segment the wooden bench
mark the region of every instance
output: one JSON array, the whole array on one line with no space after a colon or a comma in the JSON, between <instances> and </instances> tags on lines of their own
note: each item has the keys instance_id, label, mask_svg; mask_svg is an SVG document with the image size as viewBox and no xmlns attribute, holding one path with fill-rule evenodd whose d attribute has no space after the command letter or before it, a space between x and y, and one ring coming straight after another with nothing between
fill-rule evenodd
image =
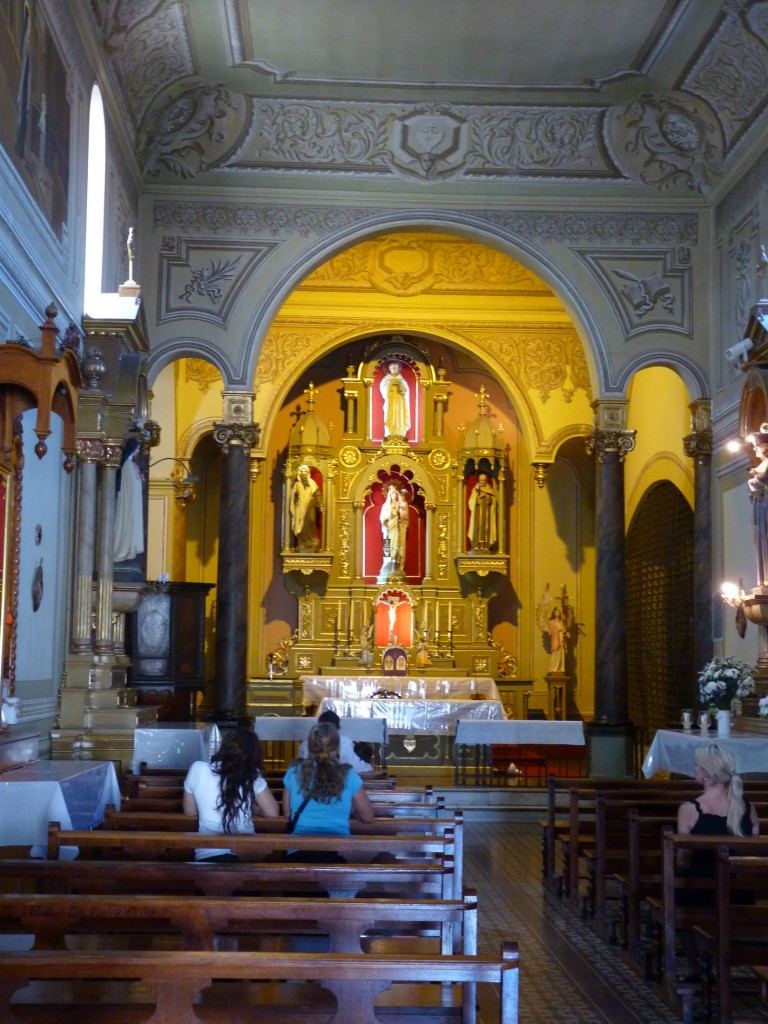
<instances>
[{"instance_id":1,"label":"wooden bench","mask_svg":"<svg viewBox=\"0 0 768 1024\"><path fill-rule=\"evenodd\" d=\"M322 864L277 862L247 863L111 860L107 871L101 860L45 860L25 858L0 859L0 892L45 892L97 894L149 893L192 896L225 897L256 894L268 896L276 892L309 895L329 895L412 898L451 898L454 891L453 857L445 855L440 862L419 863Z\"/></svg>"},{"instance_id":2,"label":"wooden bench","mask_svg":"<svg viewBox=\"0 0 768 1024\"><path fill-rule=\"evenodd\" d=\"M585 898L585 916L594 918L602 935L615 942L615 917L609 920L608 911L608 882L615 874L627 872L630 854L629 843L629 816L633 809L644 810L647 814L676 816L680 800L679 794L668 795L642 791L629 797L624 796L625 790L617 790L622 796L615 796L610 792L597 792L595 803L595 835L594 846L586 845L583 852L586 865L587 887Z\"/></svg>"},{"instance_id":3,"label":"wooden bench","mask_svg":"<svg viewBox=\"0 0 768 1024\"><path fill-rule=\"evenodd\" d=\"M463 812L457 809L451 819L419 817L410 818L396 817L378 817L372 822L363 822L356 819L349 820L352 835L385 836L441 836L452 835L455 879L460 891L463 879ZM156 831L171 831L188 833L193 830L196 819L181 812L169 813L117 811L111 806L107 806L101 830ZM256 818L257 834L285 834L286 819L278 818ZM222 839L219 846L227 845Z\"/></svg>"},{"instance_id":4,"label":"wooden bench","mask_svg":"<svg viewBox=\"0 0 768 1024\"><path fill-rule=\"evenodd\" d=\"M445 813L445 797L440 795L428 802L384 800L376 800L377 793L370 793L369 798L377 812L377 816L408 817L438 817ZM169 814L182 812L182 797L180 793L174 797L124 796L121 802L121 810L148 813L162 813ZM264 820L258 816L254 820Z\"/></svg>"},{"instance_id":5,"label":"wooden bench","mask_svg":"<svg viewBox=\"0 0 768 1024\"><path fill-rule=\"evenodd\" d=\"M477 894L466 892L461 900L337 899L266 897L210 898L188 895L133 895L12 894L0 895L0 932L7 934L31 933L35 949L65 949L67 936L97 938L99 950L115 945L114 935L144 938L143 948L152 948L152 938L174 936L182 949L214 950L219 937L238 940L238 948L254 948L249 944L256 940L262 950L264 939L327 936L329 952L403 952L403 940L407 940L410 951L449 954L455 950L466 955L477 954Z\"/></svg>"},{"instance_id":6,"label":"wooden bench","mask_svg":"<svg viewBox=\"0 0 768 1024\"><path fill-rule=\"evenodd\" d=\"M712 927L696 927L697 946L703 951L704 973L706 984L707 1007L711 1010L712 978L711 964L716 968L718 1011L715 1019L721 1024L732 1024L732 970L736 967L768 966L768 856L734 856L725 848L720 848L718 855L716 878L716 913ZM745 905L743 895L746 891L754 901Z\"/></svg>"},{"instance_id":7,"label":"wooden bench","mask_svg":"<svg viewBox=\"0 0 768 1024\"><path fill-rule=\"evenodd\" d=\"M619 929L623 945L633 957L644 953L646 981L661 975L661 965L655 961L654 955L658 950L658 942L653 939L654 921L652 915L647 918L646 935L643 934L642 906L646 903L656 908L656 920L660 919L663 871L662 858L662 837L665 830L674 831L677 820L677 813L656 814L655 809L635 809L629 810L628 831L628 844L629 852L626 871L615 875L619 890ZM768 816L768 804L755 801L760 817Z\"/></svg>"},{"instance_id":8,"label":"wooden bench","mask_svg":"<svg viewBox=\"0 0 768 1024\"><path fill-rule=\"evenodd\" d=\"M194 832L94 830L90 831L62 830L57 822L48 825L47 859L59 859L62 847L77 848L79 857L107 859L182 860L192 858L196 849L227 847L243 861L259 861L295 850L311 855L332 850L351 863L366 863L380 857L438 861L446 856L451 856L454 866L453 880L459 893L462 885L461 866L456 864L454 830L449 826L442 836L418 835L366 835L332 836L281 834L202 834ZM445 892L444 898L454 898L455 892Z\"/></svg>"},{"instance_id":9,"label":"wooden bench","mask_svg":"<svg viewBox=\"0 0 768 1024\"><path fill-rule=\"evenodd\" d=\"M581 896L579 887L581 860L586 850L594 847L595 840L597 796L601 793L611 794L615 799L669 799L672 793L678 803L696 791L696 785L692 780L672 781L668 783L624 780L604 780L574 784L568 788L569 799L568 834L560 837L563 861L564 895L575 909L582 910L580 903Z\"/></svg>"},{"instance_id":10,"label":"wooden bench","mask_svg":"<svg viewBox=\"0 0 768 1024\"><path fill-rule=\"evenodd\" d=\"M235 1024L278 1019L332 1021L336 1024L363 1024L377 1019L373 1006L383 1004L402 1021L436 1022L461 1019L464 1024L474 1024L476 984L499 986L498 1024L517 1024L519 993L517 946L505 943L499 956L370 956L365 954L205 952L97 952L47 951L4 954L0 983L0 1008L3 1024L19 1022L11 1002L14 992L31 983L22 1009L25 1019L34 1000L46 1020L129 1024L146 1018L153 1005L152 1024L201 1024L197 1012L215 1004L219 1021ZM40 982L78 982L76 991L66 986L64 1003L51 1002L57 990ZM227 982L248 982L233 989ZM137 1006L142 1016L130 1014Z\"/></svg>"},{"instance_id":11,"label":"wooden bench","mask_svg":"<svg viewBox=\"0 0 768 1024\"><path fill-rule=\"evenodd\" d=\"M714 896L715 882L714 869L712 879L692 878L681 873L677 866L679 851L710 851L715 862L719 849L726 843L732 854L742 856L768 856L768 836L761 835L745 837L729 836L682 835L670 831L664 833L662 843L663 868L661 913L662 917L661 933L663 945L664 981L670 1000L679 995L685 1000L689 994L679 989L677 978L677 935L680 930L695 927L712 928L716 917ZM683 904L676 898L679 892L692 889L713 891L712 906L704 906ZM761 829L766 828L768 824L761 821Z\"/></svg>"}]
</instances>

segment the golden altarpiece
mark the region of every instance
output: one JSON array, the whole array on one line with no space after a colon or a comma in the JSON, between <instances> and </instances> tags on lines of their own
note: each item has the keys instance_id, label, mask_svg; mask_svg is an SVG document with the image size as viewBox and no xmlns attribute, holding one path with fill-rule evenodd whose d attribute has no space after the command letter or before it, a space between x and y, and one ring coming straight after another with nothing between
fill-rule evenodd
<instances>
[{"instance_id":1,"label":"golden altarpiece","mask_svg":"<svg viewBox=\"0 0 768 1024\"><path fill-rule=\"evenodd\" d=\"M287 585L298 601L297 629L282 649L269 657L270 674L378 675L387 670L383 652L394 647L401 649L401 669L411 676L497 676L499 656L488 632L488 602L509 570L506 524L508 466L506 447L481 387L473 422L457 426L462 440L457 452L447 442L444 426L451 412L451 385L442 366L434 366L416 341L394 336L373 341L360 365L348 365L339 386L344 408L344 429L340 444L332 446L326 425L316 413L314 387L307 388L306 407L291 432L284 468L282 568Z\"/></svg>"}]
</instances>

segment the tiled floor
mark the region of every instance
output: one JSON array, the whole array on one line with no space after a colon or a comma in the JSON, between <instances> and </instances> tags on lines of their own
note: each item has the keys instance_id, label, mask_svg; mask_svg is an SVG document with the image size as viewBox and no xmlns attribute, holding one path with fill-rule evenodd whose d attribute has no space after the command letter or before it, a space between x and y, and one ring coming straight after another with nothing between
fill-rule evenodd
<instances>
[{"instance_id":1,"label":"tiled floor","mask_svg":"<svg viewBox=\"0 0 768 1024\"><path fill-rule=\"evenodd\" d=\"M578 917L563 907L559 899L544 891L541 881L541 828L536 823L474 823L466 825L465 854L465 885L479 892L479 952L497 954L503 941L516 939L520 950L520 1024L672 1024L680 1020L626 961L620 951L596 936Z\"/></svg>"}]
</instances>

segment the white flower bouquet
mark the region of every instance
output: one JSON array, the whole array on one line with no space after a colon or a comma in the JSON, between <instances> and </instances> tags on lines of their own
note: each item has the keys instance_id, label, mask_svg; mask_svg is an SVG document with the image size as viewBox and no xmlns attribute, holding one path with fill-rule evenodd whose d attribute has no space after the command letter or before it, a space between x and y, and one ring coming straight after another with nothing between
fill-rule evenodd
<instances>
[{"instance_id":1,"label":"white flower bouquet","mask_svg":"<svg viewBox=\"0 0 768 1024\"><path fill-rule=\"evenodd\" d=\"M760 698L758 705L758 712L760 717L768 717L768 696L763 696L765 697Z\"/></svg>"},{"instance_id":2,"label":"white flower bouquet","mask_svg":"<svg viewBox=\"0 0 768 1024\"><path fill-rule=\"evenodd\" d=\"M745 663L731 656L714 657L701 671L698 676L699 684L699 699L701 704L714 710L729 710L734 699L746 697L754 693L754 682L752 674L752 668Z\"/></svg>"}]
</instances>

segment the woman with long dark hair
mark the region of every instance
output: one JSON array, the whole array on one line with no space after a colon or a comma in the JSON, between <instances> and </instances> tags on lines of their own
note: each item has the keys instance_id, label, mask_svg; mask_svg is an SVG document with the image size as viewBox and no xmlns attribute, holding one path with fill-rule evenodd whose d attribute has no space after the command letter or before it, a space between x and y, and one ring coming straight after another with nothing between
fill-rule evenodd
<instances>
[{"instance_id":1,"label":"woman with long dark hair","mask_svg":"<svg viewBox=\"0 0 768 1024\"><path fill-rule=\"evenodd\" d=\"M349 765L341 763L339 759L339 731L331 722L319 722L310 729L307 738L307 757L294 760L284 776L283 813L293 824L294 834L350 835L349 821L352 810L361 821L372 822L375 814L359 774Z\"/></svg>"},{"instance_id":2,"label":"woman with long dark hair","mask_svg":"<svg viewBox=\"0 0 768 1024\"><path fill-rule=\"evenodd\" d=\"M184 781L183 808L185 814L198 817L198 831L203 834L254 833L253 813L256 807L265 817L279 817L280 809L263 776L263 760L260 742L256 734L245 727L238 727L225 733L218 751L211 757L210 762L197 761L192 764ZM201 848L196 851L196 860L237 860L230 850Z\"/></svg>"}]
</instances>

